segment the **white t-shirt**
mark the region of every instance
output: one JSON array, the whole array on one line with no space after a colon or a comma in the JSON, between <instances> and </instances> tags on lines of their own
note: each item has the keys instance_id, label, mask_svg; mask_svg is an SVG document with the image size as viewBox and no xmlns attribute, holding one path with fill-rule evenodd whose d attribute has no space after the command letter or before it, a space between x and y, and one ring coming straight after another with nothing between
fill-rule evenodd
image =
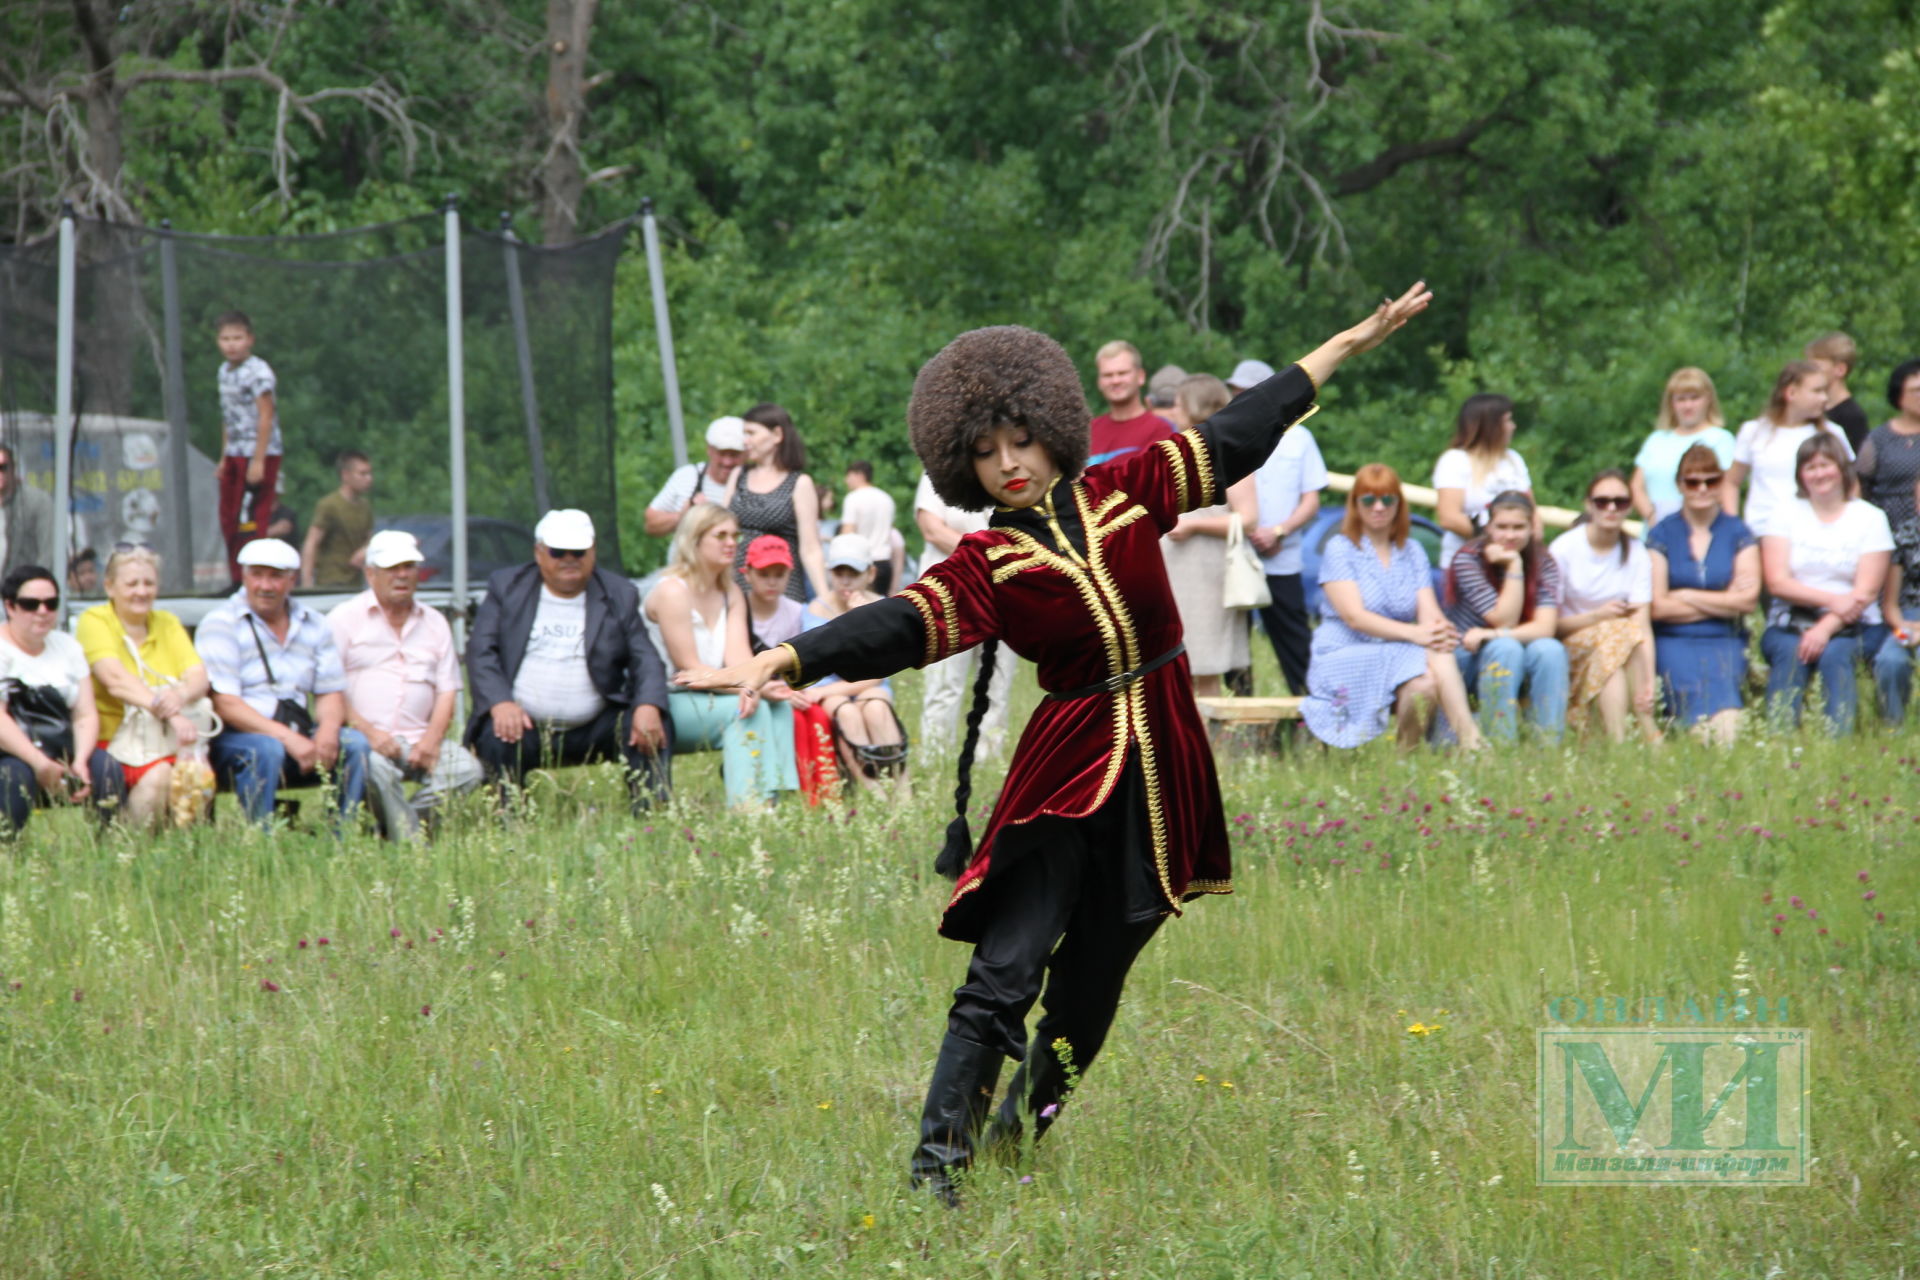
<instances>
[{"instance_id":1,"label":"white t-shirt","mask_svg":"<svg viewBox=\"0 0 1920 1280\"><path fill-rule=\"evenodd\" d=\"M1563 614L1586 613L1615 600L1624 600L1632 606L1651 603L1650 557L1642 540L1630 539L1624 563L1619 545L1602 552L1591 547L1585 527L1575 527L1557 537L1549 546L1561 576L1561 606Z\"/></svg>"},{"instance_id":2,"label":"white t-shirt","mask_svg":"<svg viewBox=\"0 0 1920 1280\"><path fill-rule=\"evenodd\" d=\"M1290 516L1306 493L1323 490L1328 482L1327 470L1312 433L1302 426L1295 426L1282 435L1279 445L1255 474L1259 524L1270 529ZM1296 530L1281 542L1275 553L1262 559L1264 571L1270 575L1297 575L1301 573L1304 530Z\"/></svg>"},{"instance_id":3,"label":"white t-shirt","mask_svg":"<svg viewBox=\"0 0 1920 1280\"><path fill-rule=\"evenodd\" d=\"M1796 498L1776 509L1771 523L1759 530L1762 537L1784 537L1790 541L1789 572L1796 582L1826 592L1851 592L1860 558L1870 552L1892 552L1894 544L1888 520L1880 509L1861 499L1848 500L1839 517L1830 523L1820 520L1808 500ZM1768 611L1768 625L1783 626L1789 623L1792 605L1775 597ZM1861 623L1874 626L1883 620L1877 599L1862 612Z\"/></svg>"},{"instance_id":4,"label":"white t-shirt","mask_svg":"<svg viewBox=\"0 0 1920 1280\"><path fill-rule=\"evenodd\" d=\"M697 481L701 492L709 503L722 506L726 504L726 483L712 480L707 463L688 463L674 470L661 489L648 505L650 509L668 512L682 512L689 506Z\"/></svg>"},{"instance_id":5,"label":"white t-shirt","mask_svg":"<svg viewBox=\"0 0 1920 1280\"><path fill-rule=\"evenodd\" d=\"M892 553L892 528L896 512L896 504L890 495L870 484L860 488L849 490L842 502L840 532L858 534L866 540L870 557L877 564L889 561Z\"/></svg>"},{"instance_id":6,"label":"white t-shirt","mask_svg":"<svg viewBox=\"0 0 1920 1280\"><path fill-rule=\"evenodd\" d=\"M590 723L606 707L606 700L594 685L586 663L585 644L586 599L584 593L570 598L560 598L543 585L525 656L514 679L513 699L536 722L549 722L564 728Z\"/></svg>"},{"instance_id":7,"label":"white t-shirt","mask_svg":"<svg viewBox=\"0 0 1920 1280\"><path fill-rule=\"evenodd\" d=\"M1777 509L1798 500L1794 465L1800 445L1818 429L1812 424L1777 428L1766 418L1744 422L1736 438L1732 461L1750 467L1744 518L1751 528L1761 531ZM1850 459L1854 452L1842 430L1828 422L1826 426Z\"/></svg>"},{"instance_id":8,"label":"white t-shirt","mask_svg":"<svg viewBox=\"0 0 1920 1280\"><path fill-rule=\"evenodd\" d=\"M1510 490L1530 492L1532 488L1530 474L1524 461L1516 451L1509 449L1484 478L1475 483L1473 459L1464 449L1447 449L1436 461L1432 482L1435 489L1460 488L1464 494L1464 511L1469 521L1477 521L1484 514L1491 499L1501 493ZM1444 531L1439 566L1444 569L1465 540L1451 531Z\"/></svg>"},{"instance_id":9,"label":"white t-shirt","mask_svg":"<svg viewBox=\"0 0 1920 1280\"><path fill-rule=\"evenodd\" d=\"M64 631L56 630L48 634L44 650L38 655L28 655L8 640L0 639L0 679L16 679L24 686L50 687L56 691L70 709L75 705L81 685L90 679L90 669L78 640Z\"/></svg>"},{"instance_id":10,"label":"white t-shirt","mask_svg":"<svg viewBox=\"0 0 1920 1280\"><path fill-rule=\"evenodd\" d=\"M934 490L929 477L923 474L918 485L914 502L916 514L923 509L935 515L951 530L961 535L984 530L989 526L990 514L985 511L975 512L963 511L944 502ZM945 554L929 540L919 565L922 572L945 558Z\"/></svg>"}]
</instances>

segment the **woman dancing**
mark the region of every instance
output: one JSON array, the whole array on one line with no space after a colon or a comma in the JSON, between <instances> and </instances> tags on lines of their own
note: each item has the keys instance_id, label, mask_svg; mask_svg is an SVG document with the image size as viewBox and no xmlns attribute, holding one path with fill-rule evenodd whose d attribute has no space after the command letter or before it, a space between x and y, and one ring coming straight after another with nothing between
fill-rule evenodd
<instances>
[{"instance_id":1,"label":"woman dancing","mask_svg":"<svg viewBox=\"0 0 1920 1280\"><path fill-rule=\"evenodd\" d=\"M1423 282L1180 435L1086 471L1089 417L1077 371L1054 340L1017 325L980 329L959 336L920 370L908 410L912 442L940 498L963 510L995 509L989 528L966 536L950 555L905 589L725 670L684 672L675 679L687 688L754 689L782 676L796 685L830 673L856 681L933 663L983 642L982 673L994 671L992 646L1003 640L1036 664L1046 696L1022 735L993 814L976 850L965 831L971 759L983 710L984 681L976 683L947 845L936 866L959 879L939 925L943 936L975 944L965 984L955 993L911 1161L912 1181L956 1205L955 1174L968 1166L1007 1057L1023 1063L994 1123L995 1139L1016 1140L1028 1115L1038 1137L1098 1054L1114 1017L1129 966L1163 920L1194 896L1231 891L1229 849L1215 769L1193 700L1178 617L1157 543L1183 513L1222 502L1228 486L1259 468L1287 428L1311 412L1317 390L1345 359L1376 346L1431 302ZM1030 1055L1024 1021L1037 997L1044 1007Z\"/></svg>"}]
</instances>

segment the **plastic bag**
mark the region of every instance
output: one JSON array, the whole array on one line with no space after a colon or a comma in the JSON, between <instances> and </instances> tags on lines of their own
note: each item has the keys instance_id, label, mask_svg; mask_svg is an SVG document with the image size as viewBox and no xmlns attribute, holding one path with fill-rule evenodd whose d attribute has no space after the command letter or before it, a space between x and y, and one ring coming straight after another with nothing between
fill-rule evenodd
<instances>
[{"instance_id":1,"label":"plastic bag","mask_svg":"<svg viewBox=\"0 0 1920 1280\"><path fill-rule=\"evenodd\" d=\"M171 776L169 800L169 814L172 825L182 827L206 820L210 817L215 787L215 778L204 740L178 748Z\"/></svg>"}]
</instances>

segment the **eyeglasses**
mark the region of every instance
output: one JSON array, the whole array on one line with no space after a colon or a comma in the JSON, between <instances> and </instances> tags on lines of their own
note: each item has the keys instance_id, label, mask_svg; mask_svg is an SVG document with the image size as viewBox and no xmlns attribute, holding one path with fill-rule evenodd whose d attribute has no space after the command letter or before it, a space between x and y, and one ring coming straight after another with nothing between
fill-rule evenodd
<instances>
[{"instance_id":1,"label":"eyeglasses","mask_svg":"<svg viewBox=\"0 0 1920 1280\"><path fill-rule=\"evenodd\" d=\"M588 553L588 549L563 549L544 547L546 554L555 559L581 559Z\"/></svg>"},{"instance_id":2,"label":"eyeglasses","mask_svg":"<svg viewBox=\"0 0 1920 1280\"><path fill-rule=\"evenodd\" d=\"M1689 489L1703 490L1715 488L1721 486L1725 476L1720 473L1708 475L1696 474L1683 477L1681 481L1682 485Z\"/></svg>"},{"instance_id":3,"label":"eyeglasses","mask_svg":"<svg viewBox=\"0 0 1920 1280\"><path fill-rule=\"evenodd\" d=\"M57 611L60 606L60 597L56 595L51 597L34 597L16 596L9 603L25 612L42 611L51 613Z\"/></svg>"},{"instance_id":4,"label":"eyeglasses","mask_svg":"<svg viewBox=\"0 0 1920 1280\"><path fill-rule=\"evenodd\" d=\"M1629 508L1631 501L1630 496L1622 495L1590 496L1588 500L1597 510L1612 510L1623 511Z\"/></svg>"},{"instance_id":5,"label":"eyeglasses","mask_svg":"<svg viewBox=\"0 0 1920 1280\"><path fill-rule=\"evenodd\" d=\"M1393 509L1398 503L1398 496L1393 494L1366 494L1357 496L1356 501L1360 507Z\"/></svg>"}]
</instances>

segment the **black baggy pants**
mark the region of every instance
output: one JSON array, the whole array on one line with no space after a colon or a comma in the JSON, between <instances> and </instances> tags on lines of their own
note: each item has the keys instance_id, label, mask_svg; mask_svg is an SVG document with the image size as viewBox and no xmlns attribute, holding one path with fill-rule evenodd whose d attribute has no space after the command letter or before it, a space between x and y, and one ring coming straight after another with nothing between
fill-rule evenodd
<instances>
[{"instance_id":1,"label":"black baggy pants","mask_svg":"<svg viewBox=\"0 0 1920 1280\"><path fill-rule=\"evenodd\" d=\"M528 769L579 764L595 760L621 760L625 763L630 796L636 811L668 798L672 744L671 718L662 713L666 741L658 753L650 753L629 745L632 709L608 706L590 723L551 732L538 725L514 743L505 743L496 735L491 718L484 718L472 746L490 779L520 784Z\"/></svg>"}]
</instances>

